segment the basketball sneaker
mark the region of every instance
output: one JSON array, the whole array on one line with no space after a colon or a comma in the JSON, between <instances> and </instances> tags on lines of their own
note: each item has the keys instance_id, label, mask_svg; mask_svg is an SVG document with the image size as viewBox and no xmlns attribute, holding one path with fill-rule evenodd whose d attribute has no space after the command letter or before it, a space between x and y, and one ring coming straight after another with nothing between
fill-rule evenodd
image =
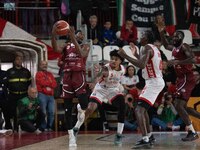
<instances>
[{"instance_id":1,"label":"basketball sneaker","mask_svg":"<svg viewBox=\"0 0 200 150\"><path fill-rule=\"evenodd\" d=\"M149 138L150 143L154 144L156 141L156 140L153 135L153 133Z\"/></svg>"},{"instance_id":2,"label":"basketball sneaker","mask_svg":"<svg viewBox=\"0 0 200 150\"><path fill-rule=\"evenodd\" d=\"M114 143L116 145L120 145L118 146L122 145L122 135L120 134L116 134L115 136Z\"/></svg>"},{"instance_id":3,"label":"basketball sneaker","mask_svg":"<svg viewBox=\"0 0 200 150\"><path fill-rule=\"evenodd\" d=\"M12 135L13 134L13 130L11 129L5 130L7 129L2 129L4 130L0 130L0 135L7 136Z\"/></svg>"},{"instance_id":4,"label":"basketball sneaker","mask_svg":"<svg viewBox=\"0 0 200 150\"><path fill-rule=\"evenodd\" d=\"M76 137L74 135L72 130L68 130L69 138L69 147L76 147L77 146L76 141Z\"/></svg>"},{"instance_id":5,"label":"basketball sneaker","mask_svg":"<svg viewBox=\"0 0 200 150\"><path fill-rule=\"evenodd\" d=\"M150 143L153 144L157 141L156 140L153 135L153 133L149 138ZM138 141L137 140L136 144L141 143L143 139L142 139Z\"/></svg>"},{"instance_id":6,"label":"basketball sneaker","mask_svg":"<svg viewBox=\"0 0 200 150\"><path fill-rule=\"evenodd\" d=\"M132 147L135 148L146 147L150 147L152 145L150 141L150 140L147 142L143 139L139 141Z\"/></svg>"},{"instance_id":7,"label":"basketball sneaker","mask_svg":"<svg viewBox=\"0 0 200 150\"><path fill-rule=\"evenodd\" d=\"M187 136L184 138L182 138L182 141L191 141L195 140L199 138L198 134L196 132L194 133L190 130L189 129Z\"/></svg>"}]
</instances>

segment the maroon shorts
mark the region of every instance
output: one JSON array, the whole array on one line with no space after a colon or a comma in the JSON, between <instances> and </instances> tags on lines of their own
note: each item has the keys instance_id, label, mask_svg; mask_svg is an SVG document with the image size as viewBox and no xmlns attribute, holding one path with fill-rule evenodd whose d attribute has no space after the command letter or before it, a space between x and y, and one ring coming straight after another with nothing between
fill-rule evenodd
<instances>
[{"instance_id":1,"label":"maroon shorts","mask_svg":"<svg viewBox=\"0 0 200 150\"><path fill-rule=\"evenodd\" d=\"M195 86L195 81L193 73L189 73L191 74L186 74L180 77L177 77L176 86L176 95L185 100L188 101L190 97L192 91Z\"/></svg>"},{"instance_id":2,"label":"maroon shorts","mask_svg":"<svg viewBox=\"0 0 200 150\"><path fill-rule=\"evenodd\" d=\"M62 93L61 97L66 98L74 98L74 96L81 94L86 93L86 85L87 85L85 77L85 72L83 71L79 71L81 72L65 72L63 78L63 82Z\"/></svg>"}]
</instances>

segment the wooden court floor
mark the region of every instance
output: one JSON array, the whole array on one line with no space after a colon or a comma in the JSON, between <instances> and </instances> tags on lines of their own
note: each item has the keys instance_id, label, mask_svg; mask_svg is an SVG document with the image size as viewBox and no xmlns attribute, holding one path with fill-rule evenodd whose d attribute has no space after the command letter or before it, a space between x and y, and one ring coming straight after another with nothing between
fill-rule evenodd
<instances>
[{"instance_id":1,"label":"wooden court floor","mask_svg":"<svg viewBox=\"0 0 200 150\"><path fill-rule=\"evenodd\" d=\"M106 133L100 132L83 132L79 134L77 142L78 146L75 148L68 148L68 137L66 132L62 132L58 133L53 132L51 133L43 133L39 135L36 135L25 133L22 136L17 133L9 137L0 137L0 150L7 150L11 149L20 150L128 150L132 149L133 145L141 138L141 134L137 133L124 133L123 142L122 146L115 146L113 143L115 132L110 132ZM190 142L181 142L181 138L185 136L187 132L153 132L156 139L156 143L151 147L147 149L158 150L200 150L200 139Z\"/></svg>"}]
</instances>

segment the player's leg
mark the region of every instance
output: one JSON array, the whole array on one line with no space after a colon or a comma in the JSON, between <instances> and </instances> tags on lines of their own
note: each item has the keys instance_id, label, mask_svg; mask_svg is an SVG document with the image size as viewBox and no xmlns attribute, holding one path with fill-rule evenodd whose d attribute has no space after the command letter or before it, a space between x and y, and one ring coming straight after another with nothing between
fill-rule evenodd
<instances>
[{"instance_id":1,"label":"player's leg","mask_svg":"<svg viewBox=\"0 0 200 150\"><path fill-rule=\"evenodd\" d=\"M189 100L192 90L193 89L195 85L195 81L193 77L193 74L188 74L190 75L185 75L184 78L178 78L176 84L176 89L177 89L176 93L176 97L174 101L175 107L179 115L185 124L188 128L189 130L187 136L184 138L181 139L184 141L190 141L198 139L198 135L194 129L194 128L188 114L187 109L187 101Z\"/></svg>"},{"instance_id":2,"label":"player's leg","mask_svg":"<svg viewBox=\"0 0 200 150\"><path fill-rule=\"evenodd\" d=\"M72 127L73 129L72 118L72 106L73 108L72 98L66 98L64 101L65 117L67 128L69 136L69 147L72 147L77 146L76 141L76 139L74 135L73 131Z\"/></svg>"},{"instance_id":3,"label":"player's leg","mask_svg":"<svg viewBox=\"0 0 200 150\"><path fill-rule=\"evenodd\" d=\"M112 105L116 107L118 110L118 120L117 129L117 133L115 137L114 144L119 145L123 144L122 143L122 133L124 128L125 112L125 100L123 95L118 95L118 97L117 95L113 101L112 100Z\"/></svg>"},{"instance_id":4,"label":"player's leg","mask_svg":"<svg viewBox=\"0 0 200 150\"><path fill-rule=\"evenodd\" d=\"M186 110L187 106L186 107L187 103L185 100L183 100L176 98L174 102L175 102L175 107L179 115L185 124L187 126L189 130L187 136L184 138L181 139L184 141L190 141L195 140L199 138L197 133L196 132L194 128L187 112L187 108Z\"/></svg>"}]
</instances>

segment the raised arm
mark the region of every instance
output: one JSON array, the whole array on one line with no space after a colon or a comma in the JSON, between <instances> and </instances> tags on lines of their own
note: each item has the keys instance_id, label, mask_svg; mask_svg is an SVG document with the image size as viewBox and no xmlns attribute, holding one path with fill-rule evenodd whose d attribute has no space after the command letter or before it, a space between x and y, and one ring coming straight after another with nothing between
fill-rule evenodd
<instances>
[{"instance_id":1,"label":"raised arm","mask_svg":"<svg viewBox=\"0 0 200 150\"><path fill-rule=\"evenodd\" d=\"M165 32L164 28L158 27L158 28L160 35L163 46L164 44L165 49L172 51L174 47L173 45L170 45L165 35Z\"/></svg>"},{"instance_id":2,"label":"raised arm","mask_svg":"<svg viewBox=\"0 0 200 150\"><path fill-rule=\"evenodd\" d=\"M151 51L152 51L151 47L147 45L147 47L146 45L142 51L141 49L140 57L139 59L135 59L127 55L123 49L121 47L119 51L120 52L118 52L120 56L126 59L131 63L137 67L142 68L140 69L144 69L146 65L147 64L149 59L151 56Z\"/></svg>"},{"instance_id":3,"label":"raised arm","mask_svg":"<svg viewBox=\"0 0 200 150\"><path fill-rule=\"evenodd\" d=\"M56 52L60 52L61 53L62 52L62 48L60 46L59 48L57 43L56 36L56 25L58 24L54 24L53 28L52 29L52 34L51 43L54 51Z\"/></svg>"}]
</instances>

